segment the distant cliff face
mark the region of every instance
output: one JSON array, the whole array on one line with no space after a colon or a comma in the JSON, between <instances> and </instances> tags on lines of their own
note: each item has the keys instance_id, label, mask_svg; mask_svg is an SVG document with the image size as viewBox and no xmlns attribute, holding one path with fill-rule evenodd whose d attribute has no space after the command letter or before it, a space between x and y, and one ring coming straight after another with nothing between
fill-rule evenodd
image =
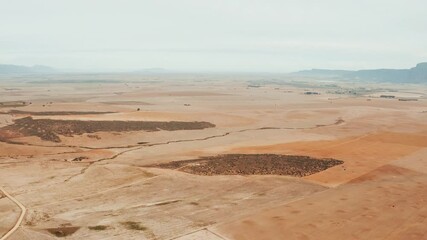
<instances>
[{"instance_id":1,"label":"distant cliff face","mask_svg":"<svg viewBox=\"0 0 427 240\"><path fill-rule=\"evenodd\" d=\"M422 69L427 70L427 62L423 62L425 63L421 63L417 64L415 68L413 69Z\"/></svg>"},{"instance_id":2,"label":"distant cliff face","mask_svg":"<svg viewBox=\"0 0 427 240\"><path fill-rule=\"evenodd\" d=\"M0 74L23 74L42 73L51 73L56 71L52 68L45 66L38 65L30 67L17 65L0 64Z\"/></svg>"},{"instance_id":3,"label":"distant cliff face","mask_svg":"<svg viewBox=\"0 0 427 240\"><path fill-rule=\"evenodd\" d=\"M409 69L383 69L365 70L353 71L317 69L301 71L293 74L303 76L333 77L337 77L345 79L354 79L381 82L411 83L427 83L427 62L417 64L416 67Z\"/></svg>"},{"instance_id":4,"label":"distant cliff face","mask_svg":"<svg viewBox=\"0 0 427 240\"><path fill-rule=\"evenodd\" d=\"M419 63L415 68L410 69L410 78L415 80L421 82L427 83L427 62L423 63Z\"/></svg>"}]
</instances>

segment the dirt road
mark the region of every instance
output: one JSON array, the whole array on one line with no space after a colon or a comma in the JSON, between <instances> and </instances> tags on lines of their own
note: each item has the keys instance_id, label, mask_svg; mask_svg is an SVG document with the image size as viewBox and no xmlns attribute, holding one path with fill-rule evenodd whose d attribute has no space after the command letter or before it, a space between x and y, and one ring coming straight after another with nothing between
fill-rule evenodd
<instances>
[{"instance_id":1,"label":"dirt road","mask_svg":"<svg viewBox=\"0 0 427 240\"><path fill-rule=\"evenodd\" d=\"M9 237L18 229L21 224L23 220L27 210L24 205L23 205L7 192L1 187L0 186L0 191L3 192L6 197L7 197L17 205L20 207L21 211L21 213L15 224L5 235L0 238L0 240L5 240Z\"/></svg>"}]
</instances>

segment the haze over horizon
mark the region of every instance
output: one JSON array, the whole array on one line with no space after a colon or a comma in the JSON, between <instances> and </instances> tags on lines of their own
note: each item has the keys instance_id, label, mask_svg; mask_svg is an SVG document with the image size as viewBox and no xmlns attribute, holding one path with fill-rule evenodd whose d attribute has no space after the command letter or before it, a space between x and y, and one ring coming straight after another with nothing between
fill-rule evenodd
<instances>
[{"instance_id":1,"label":"haze over horizon","mask_svg":"<svg viewBox=\"0 0 427 240\"><path fill-rule=\"evenodd\" d=\"M419 0L403 1L363 1L352 2L335 0L317 1L306 0L300 1L255 1L198 1L194 0L174 1L146 1L128 0L124 1L102 0L85 1L81 0L67 1L30 1L20 0L12 1L0 0L0 64L37 65L48 65L56 68L112 71L151 68L162 68L181 71L237 71L260 72L287 72L315 68L341 69L410 68L425 60L427 34L425 30L427 2Z\"/></svg>"}]
</instances>

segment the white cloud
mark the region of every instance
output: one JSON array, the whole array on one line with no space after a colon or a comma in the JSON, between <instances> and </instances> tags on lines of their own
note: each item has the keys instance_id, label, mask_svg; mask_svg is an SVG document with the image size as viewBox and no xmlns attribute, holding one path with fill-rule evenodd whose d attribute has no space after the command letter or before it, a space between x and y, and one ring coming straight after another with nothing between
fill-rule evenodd
<instances>
[{"instance_id":1,"label":"white cloud","mask_svg":"<svg viewBox=\"0 0 427 240\"><path fill-rule=\"evenodd\" d=\"M152 67L188 70L289 71L305 68L319 68L323 67L352 69L376 67L408 67L426 59L427 45L426 16L427 2L423 0L378 0L374 1L362 0L357 1L337 0L232 0L179 0L90 0L46 0L42 1L22 0L0 0L0 62L20 64L43 64L66 68L126 69Z\"/></svg>"}]
</instances>

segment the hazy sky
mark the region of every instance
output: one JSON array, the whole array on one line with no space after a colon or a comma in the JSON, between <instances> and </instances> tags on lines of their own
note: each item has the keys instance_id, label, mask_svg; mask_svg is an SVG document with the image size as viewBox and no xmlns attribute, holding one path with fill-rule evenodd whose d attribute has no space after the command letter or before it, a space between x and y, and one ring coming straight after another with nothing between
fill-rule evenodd
<instances>
[{"instance_id":1,"label":"hazy sky","mask_svg":"<svg viewBox=\"0 0 427 240\"><path fill-rule=\"evenodd\" d=\"M126 70L159 67L173 70L246 71L283 72L312 68L354 69L387 67L392 68L410 68L418 62L427 61L427 0L421 0L151 0L0 0L0 63L29 65L40 64L61 68L108 70Z\"/></svg>"}]
</instances>

